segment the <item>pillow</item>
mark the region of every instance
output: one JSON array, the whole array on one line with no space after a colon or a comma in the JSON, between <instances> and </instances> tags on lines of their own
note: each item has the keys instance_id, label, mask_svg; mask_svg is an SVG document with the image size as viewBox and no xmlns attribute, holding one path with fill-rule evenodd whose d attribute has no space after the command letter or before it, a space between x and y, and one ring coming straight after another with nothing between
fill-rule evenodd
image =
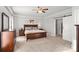
<instances>
[{"instance_id":1,"label":"pillow","mask_svg":"<svg viewBox=\"0 0 79 59\"><path fill-rule=\"evenodd\" d=\"M37 27L33 27L33 30L37 30Z\"/></svg>"},{"instance_id":2,"label":"pillow","mask_svg":"<svg viewBox=\"0 0 79 59\"><path fill-rule=\"evenodd\" d=\"M31 27L26 27L25 30L32 30Z\"/></svg>"}]
</instances>

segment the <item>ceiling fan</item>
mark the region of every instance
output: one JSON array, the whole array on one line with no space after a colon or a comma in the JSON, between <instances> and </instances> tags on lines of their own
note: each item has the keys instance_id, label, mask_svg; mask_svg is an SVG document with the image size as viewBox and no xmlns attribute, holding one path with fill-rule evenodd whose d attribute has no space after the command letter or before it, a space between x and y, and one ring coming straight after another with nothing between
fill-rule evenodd
<instances>
[{"instance_id":1,"label":"ceiling fan","mask_svg":"<svg viewBox=\"0 0 79 59\"><path fill-rule=\"evenodd\" d=\"M40 7L38 5L37 9L33 9L33 11L36 11L38 13L47 13L45 12L49 9L48 8Z\"/></svg>"}]
</instances>

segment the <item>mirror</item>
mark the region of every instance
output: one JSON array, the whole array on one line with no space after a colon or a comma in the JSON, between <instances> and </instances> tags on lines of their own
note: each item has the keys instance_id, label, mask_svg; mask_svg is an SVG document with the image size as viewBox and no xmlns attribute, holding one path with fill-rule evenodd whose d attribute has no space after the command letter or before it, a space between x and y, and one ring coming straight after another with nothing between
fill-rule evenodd
<instances>
[{"instance_id":1,"label":"mirror","mask_svg":"<svg viewBox=\"0 0 79 59\"><path fill-rule=\"evenodd\" d=\"M4 13L2 13L2 31L9 31L9 17Z\"/></svg>"}]
</instances>

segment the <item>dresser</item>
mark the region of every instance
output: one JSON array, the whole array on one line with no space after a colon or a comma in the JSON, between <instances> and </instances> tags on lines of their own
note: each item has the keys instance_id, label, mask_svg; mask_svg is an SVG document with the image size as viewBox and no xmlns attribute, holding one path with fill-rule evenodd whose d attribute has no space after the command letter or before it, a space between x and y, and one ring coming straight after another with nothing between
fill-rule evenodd
<instances>
[{"instance_id":1,"label":"dresser","mask_svg":"<svg viewBox=\"0 0 79 59\"><path fill-rule=\"evenodd\" d=\"M76 47L77 50L75 51L79 52L79 25L75 25L76 27L76 35L77 47L76 45L77 49Z\"/></svg>"},{"instance_id":2,"label":"dresser","mask_svg":"<svg viewBox=\"0 0 79 59\"><path fill-rule=\"evenodd\" d=\"M1 32L0 35L0 43L1 41L0 48L1 50L0 51L3 52L10 52L14 51L14 46L15 42L14 37L14 31L3 31L5 32Z\"/></svg>"}]
</instances>

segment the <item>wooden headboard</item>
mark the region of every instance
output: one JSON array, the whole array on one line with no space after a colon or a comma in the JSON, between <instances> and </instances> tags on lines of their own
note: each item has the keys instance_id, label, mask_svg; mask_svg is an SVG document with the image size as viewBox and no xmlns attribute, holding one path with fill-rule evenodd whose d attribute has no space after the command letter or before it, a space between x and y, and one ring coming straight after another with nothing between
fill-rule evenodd
<instances>
[{"instance_id":1,"label":"wooden headboard","mask_svg":"<svg viewBox=\"0 0 79 59\"><path fill-rule=\"evenodd\" d=\"M38 28L38 25L36 24L33 25L32 23L32 25L30 24L25 25L27 24L24 25L24 31L26 27L33 27Z\"/></svg>"}]
</instances>

